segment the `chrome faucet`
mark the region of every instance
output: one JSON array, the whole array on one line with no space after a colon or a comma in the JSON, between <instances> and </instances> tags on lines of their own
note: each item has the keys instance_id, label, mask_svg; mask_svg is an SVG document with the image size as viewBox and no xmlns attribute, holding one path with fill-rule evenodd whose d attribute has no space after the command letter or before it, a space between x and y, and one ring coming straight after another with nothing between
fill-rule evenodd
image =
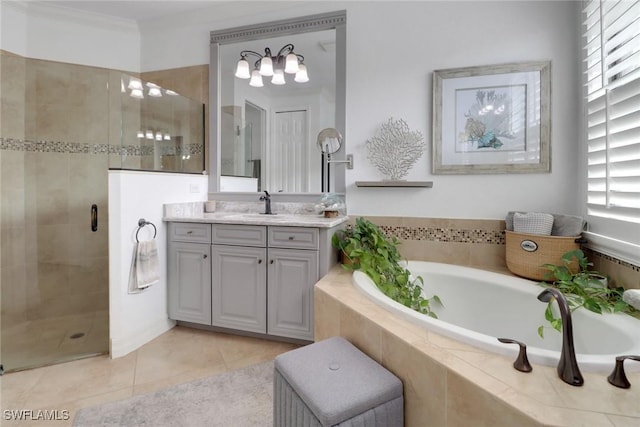
<instances>
[{"instance_id":1,"label":"chrome faucet","mask_svg":"<svg viewBox=\"0 0 640 427\"><path fill-rule=\"evenodd\" d=\"M565 382L574 386L582 386L584 381L576 360L573 336L571 313L568 303L562 292L554 288L547 288L537 296L538 300L548 303L554 297L560 310L562 325L563 340L560 358L557 368L558 376Z\"/></svg>"},{"instance_id":2,"label":"chrome faucet","mask_svg":"<svg viewBox=\"0 0 640 427\"><path fill-rule=\"evenodd\" d=\"M265 190L264 191L265 195L260 197L259 201L264 201L265 203L265 210L264 214L271 215L273 214L271 210L271 197L269 193Z\"/></svg>"}]
</instances>

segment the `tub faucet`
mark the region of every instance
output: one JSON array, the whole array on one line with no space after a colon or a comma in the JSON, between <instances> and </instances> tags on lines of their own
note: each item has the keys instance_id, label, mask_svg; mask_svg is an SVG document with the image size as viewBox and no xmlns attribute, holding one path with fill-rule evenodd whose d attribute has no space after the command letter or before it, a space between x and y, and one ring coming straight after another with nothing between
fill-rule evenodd
<instances>
[{"instance_id":1,"label":"tub faucet","mask_svg":"<svg viewBox=\"0 0 640 427\"><path fill-rule=\"evenodd\" d=\"M574 386L582 386L584 381L576 360L573 336L571 313L567 300L561 292L554 288L547 288L536 297L543 302L550 302L552 297L557 301L561 316L563 339L561 353L559 363L557 367L558 376L565 382Z\"/></svg>"},{"instance_id":2,"label":"tub faucet","mask_svg":"<svg viewBox=\"0 0 640 427\"><path fill-rule=\"evenodd\" d=\"M271 215L273 214L271 210L271 200L270 195L265 189L264 191L265 195L260 197L259 201L264 201L265 203L265 210L264 214Z\"/></svg>"}]
</instances>

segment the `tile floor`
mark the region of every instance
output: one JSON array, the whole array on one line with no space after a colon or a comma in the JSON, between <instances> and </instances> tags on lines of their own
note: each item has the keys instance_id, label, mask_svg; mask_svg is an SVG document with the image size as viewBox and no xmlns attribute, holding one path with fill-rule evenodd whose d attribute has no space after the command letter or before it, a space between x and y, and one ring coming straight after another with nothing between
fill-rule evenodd
<instances>
[{"instance_id":1,"label":"tile floor","mask_svg":"<svg viewBox=\"0 0 640 427\"><path fill-rule=\"evenodd\" d=\"M273 359L279 354L299 347L292 344L193 329L178 326L126 356L113 360L106 356L100 356L24 371L6 374L0 378L0 400L1 404L0 425L25 427L33 425L39 427L53 426L64 427L72 425L76 411L83 407L127 398L133 395L148 393L167 387ZM44 421L9 421L7 410L58 410L59 418L64 418L62 411L68 411L70 420Z\"/></svg>"}]
</instances>

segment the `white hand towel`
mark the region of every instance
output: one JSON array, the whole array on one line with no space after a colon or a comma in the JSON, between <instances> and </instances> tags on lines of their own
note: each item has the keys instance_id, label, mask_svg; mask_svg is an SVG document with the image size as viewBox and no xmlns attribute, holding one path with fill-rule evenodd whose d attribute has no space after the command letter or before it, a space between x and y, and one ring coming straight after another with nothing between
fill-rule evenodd
<instances>
[{"instance_id":1,"label":"white hand towel","mask_svg":"<svg viewBox=\"0 0 640 427\"><path fill-rule=\"evenodd\" d=\"M129 293L138 293L159 281L158 254L155 239L149 241L137 242L134 247L131 270L129 280L129 285L128 289Z\"/></svg>"}]
</instances>

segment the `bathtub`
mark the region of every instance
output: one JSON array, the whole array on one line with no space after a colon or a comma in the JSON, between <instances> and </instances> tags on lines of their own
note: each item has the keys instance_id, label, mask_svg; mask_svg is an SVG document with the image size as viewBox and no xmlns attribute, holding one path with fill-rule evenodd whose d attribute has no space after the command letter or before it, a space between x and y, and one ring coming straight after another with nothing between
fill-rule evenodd
<instances>
[{"instance_id":1,"label":"bathtub","mask_svg":"<svg viewBox=\"0 0 640 427\"><path fill-rule=\"evenodd\" d=\"M546 304L537 300L537 295L544 289L532 281L478 269L446 264L417 261L409 261L407 267L414 276L422 276L424 283L423 293L427 297L438 294L444 306L433 304L432 310L437 314L438 319L423 315L392 300L384 295L367 275L359 271L353 272L353 284L377 304L427 329L488 351L515 357L518 350L518 345L500 343L497 338L509 338L524 342L527 346L527 354L532 363L556 367L560 356L562 335L551 328L545 328L544 339L539 336L537 330L540 325L549 326L544 317ZM640 355L640 320L621 313L599 315L584 309L578 309L572 313L575 346L577 359L581 370L588 372L609 372L614 368L616 355ZM627 363L624 368L629 371L640 371L640 363Z\"/></svg>"}]
</instances>

